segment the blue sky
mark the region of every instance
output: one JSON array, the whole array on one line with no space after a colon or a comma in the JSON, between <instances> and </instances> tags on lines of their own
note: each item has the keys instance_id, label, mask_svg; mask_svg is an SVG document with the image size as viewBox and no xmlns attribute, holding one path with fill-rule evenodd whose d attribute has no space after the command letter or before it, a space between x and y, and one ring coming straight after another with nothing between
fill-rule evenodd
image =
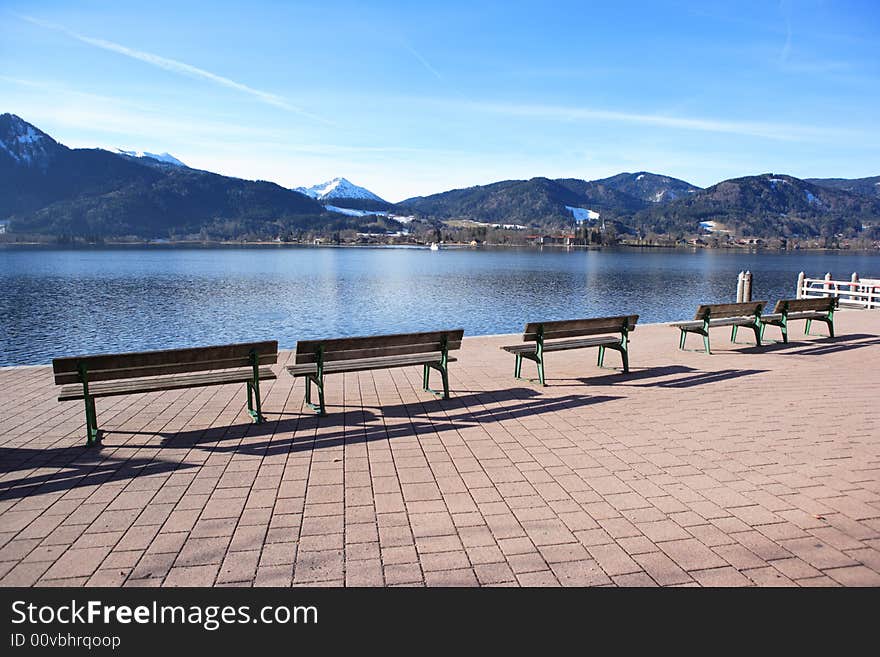
<instances>
[{"instance_id":1,"label":"blue sky","mask_svg":"<svg viewBox=\"0 0 880 657\"><path fill-rule=\"evenodd\" d=\"M69 146L168 151L192 166L288 186L309 185L341 175L391 200L506 179L539 176L595 179L620 172L645 170L677 176L703 187L731 177L771 172L807 177L859 177L880 174L880 2L807 1L749 2L424 2L71 2L2 0L0 10L0 110L18 114Z\"/></svg>"}]
</instances>

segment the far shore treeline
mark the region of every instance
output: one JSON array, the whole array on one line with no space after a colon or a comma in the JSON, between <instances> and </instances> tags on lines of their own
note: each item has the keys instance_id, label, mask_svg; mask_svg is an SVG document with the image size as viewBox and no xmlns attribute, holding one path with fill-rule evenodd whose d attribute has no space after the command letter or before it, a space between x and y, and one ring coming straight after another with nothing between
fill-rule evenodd
<instances>
[{"instance_id":1,"label":"far shore treeline","mask_svg":"<svg viewBox=\"0 0 880 657\"><path fill-rule=\"evenodd\" d=\"M470 244L528 244L672 246L682 244L712 247L829 248L880 249L880 176L858 179L802 179L771 173L726 180L704 189L675 178L645 172L625 173L599 180L533 178L503 181L389 203L354 185L364 196L322 198L265 181L248 181L190 168L173 159L165 160L95 149L70 149L14 114L0 114L0 242L89 243L172 241L230 241L302 243L358 243L401 244L440 241Z\"/></svg>"}]
</instances>

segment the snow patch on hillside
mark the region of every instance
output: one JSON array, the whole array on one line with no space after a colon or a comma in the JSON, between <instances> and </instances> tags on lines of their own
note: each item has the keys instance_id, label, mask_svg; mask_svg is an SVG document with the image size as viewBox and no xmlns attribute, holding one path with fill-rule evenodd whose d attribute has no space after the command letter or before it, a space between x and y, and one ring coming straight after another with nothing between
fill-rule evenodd
<instances>
[{"instance_id":1,"label":"snow patch on hillside","mask_svg":"<svg viewBox=\"0 0 880 657\"><path fill-rule=\"evenodd\" d=\"M0 142L0 147L17 162L31 165L45 158L47 154L47 148L50 144L50 140L32 126L14 116L11 125L11 129Z\"/></svg>"},{"instance_id":2,"label":"snow patch on hillside","mask_svg":"<svg viewBox=\"0 0 880 657\"><path fill-rule=\"evenodd\" d=\"M328 204L323 206L328 211L352 217L377 216L386 217L404 224L410 222L416 218L413 216L402 216L380 210L362 210L340 207Z\"/></svg>"},{"instance_id":3,"label":"snow patch on hillside","mask_svg":"<svg viewBox=\"0 0 880 657\"><path fill-rule=\"evenodd\" d=\"M324 208L329 211L334 212L348 216L359 217L370 215L386 216L388 214L383 211L357 210L357 209L344 208L331 205L324 205Z\"/></svg>"},{"instance_id":4,"label":"snow patch on hillside","mask_svg":"<svg viewBox=\"0 0 880 657\"><path fill-rule=\"evenodd\" d=\"M600 213L593 211L589 209L569 206L565 206L566 210L571 212L576 222L580 223L587 222L587 223L598 220L600 217Z\"/></svg>"},{"instance_id":5,"label":"snow patch on hillside","mask_svg":"<svg viewBox=\"0 0 880 657\"><path fill-rule=\"evenodd\" d=\"M170 154L166 152L159 154L142 151L132 150L126 150L118 148L115 151L120 154L135 158L147 158L180 167L187 167L184 163Z\"/></svg>"}]
</instances>

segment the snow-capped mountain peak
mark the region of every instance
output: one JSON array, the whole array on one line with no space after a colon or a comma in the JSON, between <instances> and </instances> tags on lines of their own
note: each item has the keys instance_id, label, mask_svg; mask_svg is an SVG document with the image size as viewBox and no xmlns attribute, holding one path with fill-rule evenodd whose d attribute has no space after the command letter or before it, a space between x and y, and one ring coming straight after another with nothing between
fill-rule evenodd
<instances>
[{"instance_id":1,"label":"snow-capped mountain peak","mask_svg":"<svg viewBox=\"0 0 880 657\"><path fill-rule=\"evenodd\" d=\"M308 188L302 187L296 188L293 190L319 200L346 198L344 199L361 199L375 201L384 203L385 201L375 194L362 187L355 185L343 177L338 177L331 180Z\"/></svg>"},{"instance_id":2,"label":"snow-capped mountain peak","mask_svg":"<svg viewBox=\"0 0 880 657\"><path fill-rule=\"evenodd\" d=\"M64 149L57 142L45 133L13 114L7 113L0 115L0 152L5 153L19 165L45 167L49 161L59 149Z\"/></svg>"},{"instance_id":3,"label":"snow-capped mountain peak","mask_svg":"<svg viewBox=\"0 0 880 657\"><path fill-rule=\"evenodd\" d=\"M187 165L167 152L157 154L143 151L127 150L117 148L116 153L139 159L147 158L168 164L181 167L186 167Z\"/></svg>"}]
</instances>

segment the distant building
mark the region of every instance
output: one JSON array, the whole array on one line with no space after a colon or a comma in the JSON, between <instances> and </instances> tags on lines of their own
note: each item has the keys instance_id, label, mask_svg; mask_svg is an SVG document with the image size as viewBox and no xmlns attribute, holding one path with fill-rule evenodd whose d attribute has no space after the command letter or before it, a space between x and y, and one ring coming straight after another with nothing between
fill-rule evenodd
<instances>
[{"instance_id":1,"label":"distant building","mask_svg":"<svg viewBox=\"0 0 880 657\"><path fill-rule=\"evenodd\" d=\"M530 235L525 238L532 243L538 245L559 245L570 246L576 244L576 236L572 234L565 235Z\"/></svg>"}]
</instances>

